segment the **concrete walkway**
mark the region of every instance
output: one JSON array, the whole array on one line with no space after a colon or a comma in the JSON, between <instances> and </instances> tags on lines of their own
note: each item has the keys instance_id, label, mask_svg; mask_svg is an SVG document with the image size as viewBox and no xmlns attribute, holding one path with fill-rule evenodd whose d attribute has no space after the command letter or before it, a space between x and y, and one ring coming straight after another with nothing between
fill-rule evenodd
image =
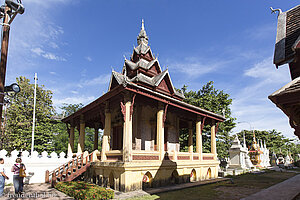
<instances>
[{"instance_id":1,"label":"concrete walkway","mask_svg":"<svg viewBox=\"0 0 300 200\"><path fill-rule=\"evenodd\" d=\"M292 200L296 198L300 193L300 174L299 174L295 176L282 182L272 186L266 189L264 189L259 192L242 199L243 200L255 200L259 199L270 200Z\"/></svg>"},{"instance_id":2,"label":"concrete walkway","mask_svg":"<svg viewBox=\"0 0 300 200\"><path fill-rule=\"evenodd\" d=\"M0 197L0 200L7 200L11 199L16 200L33 200L31 199L40 200L48 199L55 200L72 200L74 199L55 189L50 187L50 184L47 184L43 183L41 184L35 184L25 185L24 188L24 192L22 195L16 196L14 194L14 187L12 186L6 186L4 191L4 196Z\"/></svg>"}]
</instances>

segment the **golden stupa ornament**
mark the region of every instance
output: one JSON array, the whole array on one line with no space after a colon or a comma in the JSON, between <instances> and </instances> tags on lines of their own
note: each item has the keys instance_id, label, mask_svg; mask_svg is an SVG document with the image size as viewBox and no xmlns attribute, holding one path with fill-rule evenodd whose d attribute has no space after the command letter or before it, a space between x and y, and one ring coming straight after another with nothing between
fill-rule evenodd
<instances>
[{"instance_id":1,"label":"golden stupa ornament","mask_svg":"<svg viewBox=\"0 0 300 200\"><path fill-rule=\"evenodd\" d=\"M258 166L260 165L261 161L260 156L262 152L261 151L259 145L256 141L255 134L254 130L253 132L253 142L250 149L249 153L250 159L253 165Z\"/></svg>"}]
</instances>

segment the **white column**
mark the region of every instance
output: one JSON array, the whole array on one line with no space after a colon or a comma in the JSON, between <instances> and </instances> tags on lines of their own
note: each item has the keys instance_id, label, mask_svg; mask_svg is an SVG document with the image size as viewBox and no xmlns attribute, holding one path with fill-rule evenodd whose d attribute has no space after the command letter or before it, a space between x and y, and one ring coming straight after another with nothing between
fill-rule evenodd
<instances>
[{"instance_id":1,"label":"white column","mask_svg":"<svg viewBox=\"0 0 300 200\"><path fill-rule=\"evenodd\" d=\"M201 120L202 119L198 118L196 124L196 151L199 155L199 160L201 161L203 160L202 151L202 135L201 124Z\"/></svg>"},{"instance_id":2,"label":"white column","mask_svg":"<svg viewBox=\"0 0 300 200\"><path fill-rule=\"evenodd\" d=\"M124 99L125 103L125 119L123 127L123 161L126 162L131 161L132 159L132 117L130 112L131 104L130 96L131 95L127 94Z\"/></svg>"},{"instance_id":3,"label":"white column","mask_svg":"<svg viewBox=\"0 0 300 200\"><path fill-rule=\"evenodd\" d=\"M106 108L105 113L105 124L103 136L102 143L101 157L101 161L105 161L107 159L106 156L106 151L109 151L109 146L108 137L110 136L111 130L111 114L108 108L107 110Z\"/></svg>"},{"instance_id":4,"label":"white column","mask_svg":"<svg viewBox=\"0 0 300 200\"><path fill-rule=\"evenodd\" d=\"M216 129L215 120L212 121L211 132L211 153L214 154L214 158L215 160L217 159L217 155L216 142Z\"/></svg>"},{"instance_id":5,"label":"white column","mask_svg":"<svg viewBox=\"0 0 300 200\"><path fill-rule=\"evenodd\" d=\"M68 147L68 152L67 156L70 157L74 156L73 155L74 149L74 130L75 130L74 126L71 125L70 130L68 131L70 131Z\"/></svg>"},{"instance_id":6,"label":"white column","mask_svg":"<svg viewBox=\"0 0 300 200\"><path fill-rule=\"evenodd\" d=\"M159 108L157 114L157 148L159 152L159 159L162 160L164 159L164 128L163 123L164 107L161 105L159 105Z\"/></svg>"},{"instance_id":7,"label":"white column","mask_svg":"<svg viewBox=\"0 0 300 200\"><path fill-rule=\"evenodd\" d=\"M192 122L189 122L189 130L188 145L188 151L189 153L193 153L193 133Z\"/></svg>"},{"instance_id":8,"label":"white column","mask_svg":"<svg viewBox=\"0 0 300 200\"><path fill-rule=\"evenodd\" d=\"M80 117L80 128L79 133L80 133L79 137L78 148L78 152L79 154L84 152L85 135L85 126L84 117L82 114Z\"/></svg>"}]
</instances>

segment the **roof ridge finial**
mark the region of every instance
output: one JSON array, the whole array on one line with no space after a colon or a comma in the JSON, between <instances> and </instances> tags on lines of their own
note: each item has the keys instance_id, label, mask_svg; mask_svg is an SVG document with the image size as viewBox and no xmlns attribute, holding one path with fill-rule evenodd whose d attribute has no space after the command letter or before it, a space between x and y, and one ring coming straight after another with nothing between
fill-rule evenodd
<instances>
[{"instance_id":1,"label":"roof ridge finial","mask_svg":"<svg viewBox=\"0 0 300 200\"><path fill-rule=\"evenodd\" d=\"M144 23L144 19L142 19L142 23L141 30L145 30Z\"/></svg>"},{"instance_id":2,"label":"roof ridge finial","mask_svg":"<svg viewBox=\"0 0 300 200\"><path fill-rule=\"evenodd\" d=\"M147 47L148 43L148 37L145 30L144 19L142 19L142 24L140 32L137 38L137 42L139 46L141 44L144 43Z\"/></svg>"},{"instance_id":3,"label":"roof ridge finial","mask_svg":"<svg viewBox=\"0 0 300 200\"><path fill-rule=\"evenodd\" d=\"M282 10L280 8L276 9L274 9L271 7L270 6L271 14L275 13L274 14L276 14L276 12L278 12L278 16L277 17L282 13Z\"/></svg>"}]
</instances>

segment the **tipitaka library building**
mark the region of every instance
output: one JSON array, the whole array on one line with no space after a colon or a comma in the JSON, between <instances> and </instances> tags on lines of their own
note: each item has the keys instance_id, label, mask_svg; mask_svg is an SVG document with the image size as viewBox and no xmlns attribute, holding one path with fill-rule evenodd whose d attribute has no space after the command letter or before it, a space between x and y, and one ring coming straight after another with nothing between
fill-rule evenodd
<instances>
[{"instance_id":1,"label":"tipitaka library building","mask_svg":"<svg viewBox=\"0 0 300 200\"><path fill-rule=\"evenodd\" d=\"M143 23L137 39L138 46L134 48L130 60L125 59L124 65L121 73L112 71L108 92L83 108L62 120L67 124L69 131L69 141L68 154L74 154L74 131L77 126L79 132L78 153L84 152L85 127L95 128L95 150L98 151L98 130L103 129L102 147L97 154L97 159L92 162L88 174L95 183L108 186L114 189L127 192L152 187L158 187L170 184L181 183L218 178L218 164L216 146L216 133L219 123L226 119L222 116L184 102L184 95L174 88L168 69L163 71L158 60L153 54L148 44L148 38ZM202 153L202 130L205 124L211 126L211 153ZM182 128L188 129L188 152L180 152L179 133ZM194 133L197 141L193 142Z\"/></svg>"}]
</instances>

